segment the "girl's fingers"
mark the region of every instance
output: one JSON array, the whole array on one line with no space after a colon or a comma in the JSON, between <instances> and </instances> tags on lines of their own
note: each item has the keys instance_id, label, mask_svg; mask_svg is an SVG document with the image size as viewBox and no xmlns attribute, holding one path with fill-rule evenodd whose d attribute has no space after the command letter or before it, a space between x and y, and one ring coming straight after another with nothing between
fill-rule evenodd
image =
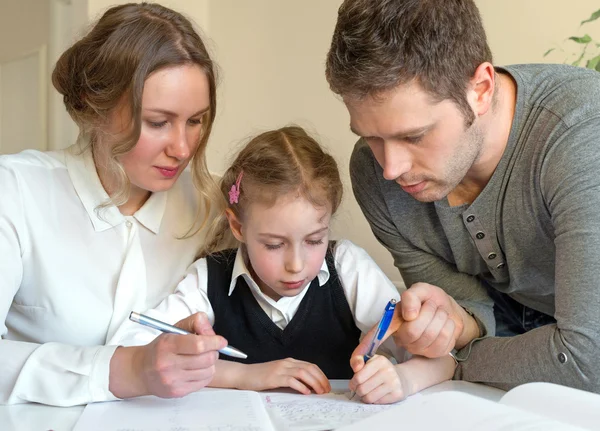
<instances>
[{"instance_id":1,"label":"girl's fingers","mask_svg":"<svg viewBox=\"0 0 600 431\"><path fill-rule=\"evenodd\" d=\"M311 393L310 389L301 382L295 378L291 376L285 376L285 384L282 384L281 387L289 387L303 394L308 395Z\"/></svg>"}]
</instances>

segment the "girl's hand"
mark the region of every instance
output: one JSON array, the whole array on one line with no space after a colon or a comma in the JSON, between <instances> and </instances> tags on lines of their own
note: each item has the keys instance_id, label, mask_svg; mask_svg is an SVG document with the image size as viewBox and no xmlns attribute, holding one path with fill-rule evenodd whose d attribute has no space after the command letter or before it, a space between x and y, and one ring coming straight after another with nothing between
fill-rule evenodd
<instances>
[{"instance_id":1,"label":"girl's hand","mask_svg":"<svg viewBox=\"0 0 600 431\"><path fill-rule=\"evenodd\" d=\"M359 396L364 403L373 404L387 404L397 402L405 399L408 395L412 394L412 390L409 386L409 382L405 377L401 366L392 364L385 356L375 355L365 364L362 360L351 362L352 368L356 371L349 384L349 388Z\"/></svg>"},{"instance_id":2,"label":"girl's hand","mask_svg":"<svg viewBox=\"0 0 600 431\"><path fill-rule=\"evenodd\" d=\"M198 313L178 322L177 326L199 335L186 335L162 334L148 345L136 347L118 347L110 361L110 374L109 389L116 397L123 398L145 395L154 395L165 398L181 397L204 387L211 381L215 373L215 363L218 358L218 350L226 346L228 341L215 334L204 313Z\"/></svg>"},{"instance_id":3,"label":"girl's hand","mask_svg":"<svg viewBox=\"0 0 600 431\"><path fill-rule=\"evenodd\" d=\"M279 360L258 364L252 364L246 365L243 373L240 377L241 380L237 386L240 389L252 390L259 391L284 387L288 387L306 395L310 394L311 390L318 394L322 394L330 392L331 388L328 379L317 365L307 362L296 360L292 358Z\"/></svg>"}]
</instances>

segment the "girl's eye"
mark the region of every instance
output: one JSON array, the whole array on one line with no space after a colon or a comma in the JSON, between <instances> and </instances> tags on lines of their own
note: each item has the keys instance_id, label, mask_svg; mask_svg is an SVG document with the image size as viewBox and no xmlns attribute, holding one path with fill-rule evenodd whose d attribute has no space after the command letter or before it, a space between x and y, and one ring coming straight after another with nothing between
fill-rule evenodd
<instances>
[{"instance_id":1,"label":"girl's eye","mask_svg":"<svg viewBox=\"0 0 600 431\"><path fill-rule=\"evenodd\" d=\"M275 250L281 248L282 244L265 244L265 247L269 250Z\"/></svg>"},{"instance_id":2,"label":"girl's eye","mask_svg":"<svg viewBox=\"0 0 600 431\"><path fill-rule=\"evenodd\" d=\"M323 239L318 239L320 240L307 240L307 244L315 246L323 244Z\"/></svg>"},{"instance_id":3,"label":"girl's eye","mask_svg":"<svg viewBox=\"0 0 600 431\"><path fill-rule=\"evenodd\" d=\"M149 125L154 128L160 128L166 125L167 123L167 121L156 122L150 121L149 120Z\"/></svg>"},{"instance_id":4,"label":"girl's eye","mask_svg":"<svg viewBox=\"0 0 600 431\"><path fill-rule=\"evenodd\" d=\"M196 119L189 119L188 122L191 125L198 125L202 124L202 119L200 118Z\"/></svg>"}]
</instances>

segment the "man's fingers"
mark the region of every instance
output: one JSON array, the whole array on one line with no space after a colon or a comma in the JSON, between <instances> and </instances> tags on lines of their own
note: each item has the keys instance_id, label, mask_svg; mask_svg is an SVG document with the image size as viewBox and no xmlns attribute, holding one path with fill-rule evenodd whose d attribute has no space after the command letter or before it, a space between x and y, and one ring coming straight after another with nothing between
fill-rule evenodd
<instances>
[{"instance_id":1,"label":"man's fingers","mask_svg":"<svg viewBox=\"0 0 600 431\"><path fill-rule=\"evenodd\" d=\"M455 340L452 335L455 325L454 320L448 319L445 324L437 339L427 348L423 352L423 356L430 358L434 358L439 357L446 355L453 349L455 344Z\"/></svg>"},{"instance_id":2,"label":"man's fingers","mask_svg":"<svg viewBox=\"0 0 600 431\"><path fill-rule=\"evenodd\" d=\"M423 350L424 351L437 341L441 334L443 328L448 320L448 313L441 309L436 309L433 317L426 327L424 329L418 340L414 343L414 347L419 350ZM429 300L426 304L431 302Z\"/></svg>"},{"instance_id":3,"label":"man's fingers","mask_svg":"<svg viewBox=\"0 0 600 431\"><path fill-rule=\"evenodd\" d=\"M433 286L425 283L415 283L408 289L402 293L400 303L402 311L402 318L406 321L412 321L418 317L423 303L430 299L434 293Z\"/></svg>"},{"instance_id":4,"label":"man's fingers","mask_svg":"<svg viewBox=\"0 0 600 431\"><path fill-rule=\"evenodd\" d=\"M397 338L400 339L402 345L405 346L412 345L419 340L433 319L437 311L435 304L431 301L426 301L422 306L418 318L412 321L404 323L400 329Z\"/></svg>"}]
</instances>

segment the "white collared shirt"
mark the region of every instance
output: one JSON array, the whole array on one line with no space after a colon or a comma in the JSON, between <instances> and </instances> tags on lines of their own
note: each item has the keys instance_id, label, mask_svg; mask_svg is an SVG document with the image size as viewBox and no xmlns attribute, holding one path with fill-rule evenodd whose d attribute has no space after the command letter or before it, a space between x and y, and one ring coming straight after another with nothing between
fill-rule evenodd
<instances>
[{"instance_id":1,"label":"white collared shirt","mask_svg":"<svg viewBox=\"0 0 600 431\"><path fill-rule=\"evenodd\" d=\"M378 323L388 302L392 299L399 300L400 295L396 288L365 250L357 246L348 240L338 240L334 250L334 264L357 327L364 334ZM155 318L173 324L186 317L197 312L205 312L213 325L215 316L207 294L208 284L206 259L200 259L190 266L186 276L179 284L175 292L164 299L158 307L145 313ZM242 253L238 250L235 260L229 290L229 296L235 290L238 277L243 277L249 286L254 297L266 314L279 328L284 329L293 318L301 302L309 288L321 288L328 280L330 275L325 261L318 274L319 287L307 287L297 296L283 297L276 301L264 294L253 279L244 261ZM125 322L115 338L111 342L127 345L141 345L146 344L159 335L158 331L129 322ZM395 357L399 363L409 358L404 350L396 347L391 339L384 345L384 350Z\"/></svg>"},{"instance_id":2,"label":"white collared shirt","mask_svg":"<svg viewBox=\"0 0 600 431\"><path fill-rule=\"evenodd\" d=\"M168 293L172 292L190 264L204 239L203 232L188 239L179 239L187 233L196 215L198 199L189 171L184 171L172 190L152 194L145 204L132 216L123 216L115 206L97 209L109 199L99 180L90 152L81 153L72 147L67 150L50 153L31 151L0 157L0 336L0 404L25 402L29 401L55 405L72 405L114 398L108 389L109 363L116 347L103 347L132 310L140 310L156 306Z\"/></svg>"}]
</instances>

